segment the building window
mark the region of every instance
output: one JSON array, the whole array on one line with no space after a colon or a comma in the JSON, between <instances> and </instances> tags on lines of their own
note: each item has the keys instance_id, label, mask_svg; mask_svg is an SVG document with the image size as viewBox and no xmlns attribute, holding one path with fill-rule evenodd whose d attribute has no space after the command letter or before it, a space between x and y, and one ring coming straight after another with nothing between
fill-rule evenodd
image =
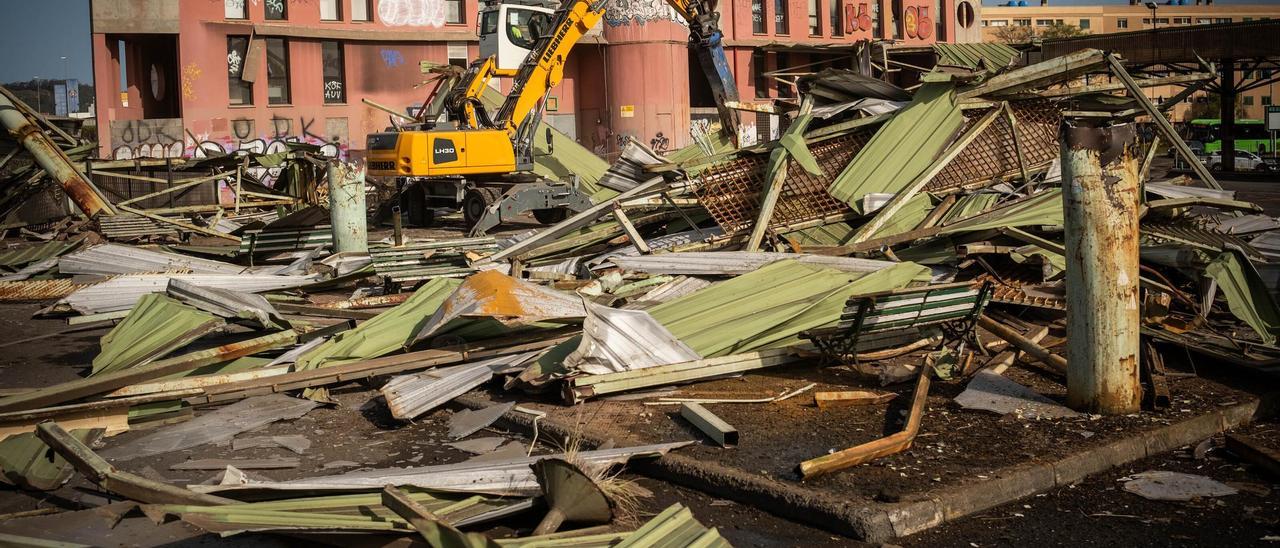
<instances>
[{"instance_id":1,"label":"building window","mask_svg":"<svg viewBox=\"0 0 1280 548\"><path fill-rule=\"evenodd\" d=\"M774 32L778 35L789 35L789 0L774 0Z\"/></svg>"},{"instance_id":2,"label":"building window","mask_svg":"<svg viewBox=\"0 0 1280 548\"><path fill-rule=\"evenodd\" d=\"M287 20L287 0L265 0L264 5L265 20Z\"/></svg>"},{"instance_id":3,"label":"building window","mask_svg":"<svg viewBox=\"0 0 1280 548\"><path fill-rule=\"evenodd\" d=\"M248 0L224 0L224 17L227 19L247 19L246 2Z\"/></svg>"},{"instance_id":4,"label":"building window","mask_svg":"<svg viewBox=\"0 0 1280 548\"><path fill-rule=\"evenodd\" d=\"M794 89L791 84L780 78L776 78L778 95L780 97L794 97ZM776 71L784 71L790 68L789 54L785 52L775 52Z\"/></svg>"},{"instance_id":5,"label":"building window","mask_svg":"<svg viewBox=\"0 0 1280 548\"><path fill-rule=\"evenodd\" d=\"M1243 17L1242 20L1242 22L1249 22L1253 21L1253 18L1251 17Z\"/></svg>"},{"instance_id":6,"label":"building window","mask_svg":"<svg viewBox=\"0 0 1280 548\"><path fill-rule=\"evenodd\" d=\"M891 30L891 38L896 40L901 39L903 34L902 21L904 14L901 0L891 0L891 8L887 16L887 24Z\"/></svg>"},{"instance_id":7,"label":"building window","mask_svg":"<svg viewBox=\"0 0 1280 548\"><path fill-rule=\"evenodd\" d=\"M447 53L448 63L453 66L464 68L468 68L468 56L467 43L463 42L447 42Z\"/></svg>"},{"instance_id":8,"label":"building window","mask_svg":"<svg viewBox=\"0 0 1280 548\"><path fill-rule=\"evenodd\" d=\"M243 81L241 77L247 52L249 40L248 36L227 36L227 59L229 94L229 104L234 105L253 105L253 87L251 83Z\"/></svg>"},{"instance_id":9,"label":"building window","mask_svg":"<svg viewBox=\"0 0 1280 548\"><path fill-rule=\"evenodd\" d=\"M1261 95L1261 105L1268 106L1272 105L1272 95Z\"/></svg>"},{"instance_id":10,"label":"building window","mask_svg":"<svg viewBox=\"0 0 1280 548\"><path fill-rule=\"evenodd\" d=\"M282 38L266 38L266 44L268 79L268 104L288 104L290 100L290 79L288 42Z\"/></svg>"},{"instance_id":11,"label":"building window","mask_svg":"<svg viewBox=\"0 0 1280 548\"><path fill-rule=\"evenodd\" d=\"M883 38L883 30L881 16L880 1L871 1L872 15L872 20L873 38Z\"/></svg>"},{"instance_id":12,"label":"building window","mask_svg":"<svg viewBox=\"0 0 1280 548\"><path fill-rule=\"evenodd\" d=\"M446 0L446 24L465 24L464 4L464 0Z\"/></svg>"},{"instance_id":13,"label":"building window","mask_svg":"<svg viewBox=\"0 0 1280 548\"><path fill-rule=\"evenodd\" d=\"M764 0L751 0L752 22L752 32L756 34L762 34L766 33L764 6Z\"/></svg>"},{"instance_id":14,"label":"building window","mask_svg":"<svg viewBox=\"0 0 1280 548\"><path fill-rule=\"evenodd\" d=\"M829 21L830 29L830 35L833 37L840 37L844 35L844 27L842 3L841 0L828 0Z\"/></svg>"},{"instance_id":15,"label":"building window","mask_svg":"<svg viewBox=\"0 0 1280 548\"><path fill-rule=\"evenodd\" d=\"M1090 19L1080 19L1078 27L1082 30L1090 30Z\"/></svg>"},{"instance_id":16,"label":"building window","mask_svg":"<svg viewBox=\"0 0 1280 548\"><path fill-rule=\"evenodd\" d=\"M322 50L323 88L324 104L346 103L345 89L345 70L343 44L337 41L321 41Z\"/></svg>"},{"instance_id":17,"label":"building window","mask_svg":"<svg viewBox=\"0 0 1280 548\"><path fill-rule=\"evenodd\" d=\"M809 36L822 36L820 9L821 5L820 0L808 0L808 14Z\"/></svg>"},{"instance_id":18,"label":"building window","mask_svg":"<svg viewBox=\"0 0 1280 548\"><path fill-rule=\"evenodd\" d=\"M999 27L1007 27L1010 21L1001 19L1002 20L997 20L983 21L984 26Z\"/></svg>"},{"instance_id":19,"label":"building window","mask_svg":"<svg viewBox=\"0 0 1280 548\"><path fill-rule=\"evenodd\" d=\"M1053 19L1036 19L1036 27L1045 27L1053 25Z\"/></svg>"},{"instance_id":20,"label":"building window","mask_svg":"<svg viewBox=\"0 0 1280 548\"><path fill-rule=\"evenodd\" d=\"M1126 18L1118 18L1116 22L1116 27L1119 29L1125 29L1129 28L1128 19Z\"/></svg>"},{"instance_id":21,"label":"building window","mask_svg":"<svg viewBox=\"0 0 1280 548\"><path fill-rule=\"evenodd\" d=\"M1031 25L1031 19L1013 19L1013 26L1026 27Z\"/></svg>"},{"instance_id":22,"label":"building window","mask_svg":"<svg viewBox=\"0 0 1280 548\"><path fill-rule=\"evenodd\" d=\"M1208 18L1197 18L1196 20L1196 24L1208 24L1212 23L1212 19Z\"/></svg>"},{"instance_id":23,"label":"building window","mask_svg":"<svg viewBox=\"0 0 1280 548\"><path fill-rule=\"evenodd\" d=\"M371 21L371 15L372 11L370 5L371 0L351 0L350 11L352 21Z\"/></svg>"},{"instance_id":24,"label":"building window","mask_svg":"<svg viewBox=\"0 0 1280 548\"><path fill-rule=\"evenodd\" d=\"M1254 102L1254 100L1253 96L1252 96L1247 95L1243 96L1243 105L1246 106L1253 106Z\"/></svg>"},{"instance_id":25,"label":"building window","mask_svg":"<svg viewBox=\"0 0 1280 548\"><path fill-rule=\"evenodd\" d=\"M339 2L341 0L320 0L320 21L337 21L341 20L341 8Z\"/></svg>"},{"instance_id":26,"label":"building window","mask_svg":"<svg viewBox=\"0 0 1280 548\"><path fill-rule=\"evenodd\" d=\"M1228 23L1232 22L1231 18L1215 18L1214 21L1216 23Z\"/></svg>"},{"instance_id":27,"label":"building window","mask_svg":"<svg viewBox=\"0 0 1280 548\"><path fill-rule=\"evenodd\" d=\"M768 83L769 79L767 75L766 56L764 52L757 50L752 53L751 63L754 76L755 98L768 98Z\"/></svg>"}]
</instances>

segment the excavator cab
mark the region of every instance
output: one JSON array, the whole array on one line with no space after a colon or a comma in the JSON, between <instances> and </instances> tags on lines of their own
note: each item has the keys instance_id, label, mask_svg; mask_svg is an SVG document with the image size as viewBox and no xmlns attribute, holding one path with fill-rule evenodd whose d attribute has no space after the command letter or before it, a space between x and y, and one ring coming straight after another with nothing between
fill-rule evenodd
<instances>
[{"instance_id":1,"label":"excavator cab","mask_svg":"<svg viewBox=\"0 0 1280 548\"><path fill-rule=\"evenodd\" d=\"M479 47L480 58L494 57L498 70L515 70L519 68L535 45L538 38L550 32L554 9L542 2L524 3L508 2L488 5L480 12Z\"/></svg>"}]
</instances>

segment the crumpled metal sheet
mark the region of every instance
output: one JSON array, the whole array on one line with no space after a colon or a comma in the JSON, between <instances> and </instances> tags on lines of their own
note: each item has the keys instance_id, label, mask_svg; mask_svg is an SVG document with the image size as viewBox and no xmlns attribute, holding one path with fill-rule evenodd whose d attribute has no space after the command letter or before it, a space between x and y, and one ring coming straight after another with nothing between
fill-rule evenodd
<instances>
[{"instance_id":1,"label":"crumpled metal sheet","mask_svg":"<svg viewBox=\"0 0 1280 548\"><path fill-rule=\"evenodd\" d=\"M160 294L144 295L126 317L101 339L101 352L93 359L92 375L116 371L148 363L190 343L202 336L224 325L222 320L204 311L182 304L178 301Z\"/></svg>"},{"instance_id":2,"label":"crumpled metal sheet","mask_svg":"<svg viewBox=\"0 0 1280 548\"><path fill-rule=\"evenodd\" d=\"M394 418L404 420L413 419L459 396L491 379L493 374L523 363L542 351L527 352L497 357L483 361L430 370L420 373L393 377L380 390Z\"/></svg>"},{"instance_id":3,"label":"crumpled metal sheet","mask_svg":"<svg viewBox=\"0 0 1280 548\"><path fill-rule=\"evenodd\" d=\"M678 339L646 312L638 310L623 310L606 307L588 302L584 299L587 315L583 324L583 331L577 349L564 358L564 367L592 374L601 374L638 369L701 359L699 354Z\"/></svg>"},{"instance_id":4,"label":"crumpled metal sheet","mask_svg":"<svg viewBox=\"0 0 1280 548\"><path fill-rule=\"evenodd\" d=\"M194 307L224 318L250 320L265 328L272 328L287 325L272 304L260 295L220 288L203 287L175 278L169 280L166 290L170 296Z\"/></svg>"},{"instance_id":5,"label":"crumpled metal sheet","mask_svg":"<svg viewBox=\"0 0 1280 548\"><path fill-rule=\"evenodd\" d=\"M132 307L142 295L166 291L170 279L180 279L198 286L222 288L254 293L298 287L317 281L316 277L259 275L177 274L141 274L120 276L88 287L83 287L64 297L58 304L84 314L125 310Z\"/></svg>"},{"instance_id":6,"label":"crumpled metal sheet","mask_svg":"<svg viewBox=\"0 0 1280 548\"><path fill-rule=\"evenodd\" d=\"M104 458L121 461L161 454L231 439L237 434L280 420L295 419L301 417L319 404L312 401L279 394L252 397L203 415L184 423L165 427L149 435L106 450L101 453Z\"/></svg>"},{"instance_id":7,"label":"crumpled metal sheet","mask_svg":"<svg viewBox=\"0 0 1280 548\"><path fill-rule=\"evenodd\" d=\"M220 274L233 275L242 273L246 268L237 265L190 256L116 244L102 244L61 257L59 261L59 271L64 274L81 274L110 275L187 270L196 274Z\"/></svg>"},{"instance_id":8,"label":"crumpled metal sheet","mask_svg":"<svg viewBox=\"0 0 1280 548\"><path fill-rule=\"evenodd\" d=\"M191 490L204 493L222 493L234 491L253 492L270 492L323 489L344 490L364 490L380 488L388 484L404 486L519 496L538 495L542 492L530 465L545 458L566 458L565 454L555 454L499 460L419 467L361 471L329 476L306 478L284 482L254 483L239 485L188 485ZM586 467L597 468L623 464L634 458L659 457L670 451L694 443L689 441L577 452L574 458Z\"/></svg>"},{"instance_id":9,"label":"crumpled metal sheet","mask_svg":"<svg viewBox=\"0 0 1280 548\"><path fill-rule=\"evenodd\" d=\"M65 297L93 284L81 284L73 283L71 279L54 279L52 280L29 280L0 282L0 301L14 302L51 300Z\"/></svg>"},{"instance_id":10,"label":"crumpled metal sheet","mask_svg":"<svg viewBox=\"0 0 1280 548\"><path fill-rule=\"evenodd\" d=\"M825 267L845 272L872 272L891 267L899 263L869 259L818 255L766 252L722 251L718 252L686 252L629 256L617 255L608 258L611 263L625 270L655 274L712 275L733 276L755 271L764 266L781 260L792 260L802 263Z\"/></svg>"},{"instance_id":11,"label":"crumpled metal sheet","mask_svg":"<svg viewBox=\"0 0 1280 548\"><path fill-rule=\"evenodd\" d=\"M575 296L511 277L497 271L484 271L466 278L443 303L428 322L419 329L413 341L419 341L430 336L456 318L469 317L493 318L505 325L517 325L553 319L582 319L586 313L581 301Z\"/></svg>"}]
</instances>

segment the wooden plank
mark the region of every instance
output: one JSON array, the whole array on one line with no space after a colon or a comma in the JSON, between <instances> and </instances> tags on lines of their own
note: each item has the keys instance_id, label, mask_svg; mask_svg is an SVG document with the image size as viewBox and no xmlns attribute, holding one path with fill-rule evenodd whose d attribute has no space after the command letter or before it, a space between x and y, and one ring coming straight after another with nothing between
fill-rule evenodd
<instances>
[{"instance_id":1,"label":"wooden plank","mask_svg":"<svg viewBox=\"0 0 1280 548\"><path fill-rule=\"evenodd\" d=\"M903 451L910 447L919 430L930 385L930 367L921 366L907 422L902 431L889 436L833 453L805 461L800 464L800 470L804 480L841 470L885 456Z\"/></svg>"}]
</instances>

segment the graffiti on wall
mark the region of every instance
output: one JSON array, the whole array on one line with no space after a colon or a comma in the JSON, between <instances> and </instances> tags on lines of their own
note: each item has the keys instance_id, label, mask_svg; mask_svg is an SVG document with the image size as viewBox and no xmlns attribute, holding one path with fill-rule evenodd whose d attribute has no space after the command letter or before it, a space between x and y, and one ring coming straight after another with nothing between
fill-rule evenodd
<instances>
[{"instance_id":1,"label":"graffiti on wall","mask_svg":"<svg viewBox=\"0 0 1280 548\"><path fill-rule=\"evenodd\" d=\"M656 136L650 140L650 149L659 154L664 154L668 152L670 148L670 139L663 134L663 132L657 132Z\"/></svg>"},{"instance_id":2,"label":"graffiti on wall","mask_svg":"<svg viewBox=\"0 0 1280 548\"><path fill-rule=\"evenodd\" d=\"M607 24L614 27L635 23L641 25L650 21L661 20L669 20L687 26L685 22L674 9L664 0L609 0L604 17Z\"/></svg>"},{"instance_id":3,"label":"graffiti on wall","mask_svg":"<svg viewBox=\"0 0 1280 548\"><path fill-rule=\"evenodd\" d=\"M145 120L115 120L110 123L113 158L118 159L151 158L163 158L182 157L184 150L182 119L149 119Z\"/></svg>"},{"instance_id":4,"label":"graffiti on wall","mask_svg":"<svg viewBox=\"0 0 1280 548\"><path fill-rule=\"evenodd\" d=\"M206 157L243 151L262 154L285 152L291 144L302 143L317 145L321 155L334 158L346 158L348 151L348 131L346 118L325 118L322 124L314 118L303 117L289 118L276 116L261 125L249 118L209 121L195 125L207 128L222 127L220 131L190 131L184 128L182 119L156 119L115 121L111 123L112 157L116 159ZM250 174L269 185L280 175L279 168L250 168Z\"/></svg>"},{"instance_id":5,"label":"graffiti on wall","mask_svg":"<svg viewBox=\"0 0 1280 548\"><path fill-rule=\"evenodd\" d=\"M202 74L202 70L196 63L190 63L183 68L181 78L181 83L182 95L184 100L192 101L197 99L195 88L197 82Z\"/></svg>"},{"instance_id":6,"label":"graffiti on wall","mask_svg":"<svg viewBox=\"0 0 1280 548\"><path fill-rule=\"evenodd\" d=\"M405 60L402 54L399 50L391 49L381 49L380 54L382 61L387 68L391 68L405 64Z\"/></svg>"},{"instance_id":7,"label":"graffiti on wall","mask_svg":"<svg viewBox=\"0 0 1280 548\"><path fill-rule=\"evenodd\" d=\"M445 0L379 0L377 9L378 17L385 25L394 27L406 26L442 27L447 21L447 8Z\"/></svg>"}]
</instances>

